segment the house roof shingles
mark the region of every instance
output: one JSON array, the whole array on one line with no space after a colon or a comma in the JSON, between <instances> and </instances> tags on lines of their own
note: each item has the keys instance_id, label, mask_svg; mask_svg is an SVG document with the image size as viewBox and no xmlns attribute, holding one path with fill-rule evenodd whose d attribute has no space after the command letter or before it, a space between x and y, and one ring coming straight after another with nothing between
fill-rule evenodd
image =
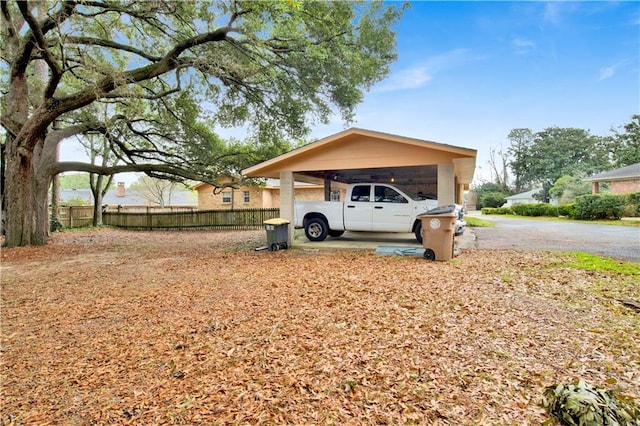
<instances>
[{"instance_id":1,"label":"house roof shingles","mask_svg":"<svg viewBox=\"0 0 640 426\"><path fill-rule=\"evenodd\" d=\"M640 178L640 163L636 163L631 165L609 171L600 173L583 179L583 180L588 181L604 181L621 180L636 179Z\"/></svg>"}]
</instances>

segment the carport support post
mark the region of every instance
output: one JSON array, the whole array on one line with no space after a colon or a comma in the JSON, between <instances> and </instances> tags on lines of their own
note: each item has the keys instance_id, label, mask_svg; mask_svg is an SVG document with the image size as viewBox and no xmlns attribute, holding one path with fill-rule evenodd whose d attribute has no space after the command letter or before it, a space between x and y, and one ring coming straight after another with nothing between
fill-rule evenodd
<instances>
[{"instance_id":1,"label":"carport support post","mask_svg":"<svg viewBox=\"0 0 640 426\"><path fill-rule=\"evenodd\" d=\"M293 171L280 171L280 216L290 222L288 229L289 232L287 244L291 247L293 243L294 229L294 186Z\"/></svg>"},{"instance_id":2,"label":"carport support post","mask_svg":"<svg viewBox=\"0 0 640 426\"><path fill-rule=\"evenodd\" d=\"M332 181L328 179L325 179L324 182L324 200L327 201L331 201L331 183Z\"/></svg>"},{"instance_id":3,"label":"carport support post","mask_svg":"<svg viewBox=\"0 0 640 426\"><path fill-rule=\"evenodd\" d=\"M455 186L456 182L453 163L441 163L437 165L437 189L438 205L441 206L453 204L455 203L455 194L456 190Z\"/></svg>"}]
</instances>

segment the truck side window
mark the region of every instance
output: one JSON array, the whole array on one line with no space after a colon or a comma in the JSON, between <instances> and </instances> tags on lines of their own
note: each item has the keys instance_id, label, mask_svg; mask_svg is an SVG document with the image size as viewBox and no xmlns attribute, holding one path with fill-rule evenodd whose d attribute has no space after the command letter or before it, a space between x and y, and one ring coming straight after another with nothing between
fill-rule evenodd
<instances>
[{"instance_id":1,"label":"truck side window","mask_svg":"<svg viewBox=\"0 0 640 426\"><path fill-rule=\"evenodd\" d=\"M360 185L352 187L351 201L355 202L359 201L360 202L368 202L370 199L370 185Z\"/></svg>"},{"instance_id":2,"label":"truck side window","mask_svg":"<svg viewBox=\"0 0 640 426\"><path fill-rule=\"evenodd\" d=\"M408 200L403 196L392 188L381 186L375 186L375 202L398 203L408 203Z\"/></svg>"}]
</instances>

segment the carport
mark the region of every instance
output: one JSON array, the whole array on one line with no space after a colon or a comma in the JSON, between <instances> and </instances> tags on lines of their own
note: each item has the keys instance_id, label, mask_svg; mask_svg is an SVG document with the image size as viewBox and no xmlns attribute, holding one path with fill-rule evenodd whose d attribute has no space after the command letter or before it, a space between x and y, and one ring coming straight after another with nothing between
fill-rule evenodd
<instances>
[{"instance_id":1,"label":"carport","mask_svg":"<svg viewBox=\"0 0 640 426\"><path fill-rule=\"evenodd\" d=\"M324 184L326 201L330 198L331 191L340 185L363 182L381 182L392 183L413 197L437 197L439 205L462 204L464 191L472 180L475 168L476 150L380 132L355 128L350 129L316 141L241 171L243 175L249 177L280 179L280 216L293 222L294 208L294 181ZM289 244L293 239L293 227L290 227Z\"/></svg>"}]
</instances>

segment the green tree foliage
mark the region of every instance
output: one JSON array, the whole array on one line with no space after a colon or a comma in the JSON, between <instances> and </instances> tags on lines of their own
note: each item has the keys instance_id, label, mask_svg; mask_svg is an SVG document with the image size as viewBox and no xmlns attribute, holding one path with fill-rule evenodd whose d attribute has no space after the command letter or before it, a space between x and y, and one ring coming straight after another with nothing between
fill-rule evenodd
<instances>
[{"instance_id":1,"label":"green tree foliage","mask_svg":"<svg viewBox=\"0 0 640 426\"><path fill-rule=\"evenodd\" d=\"M63 203L63 205L68 206L84 206L92 204L87 200L83 199L84 198L77 196L79 197L74 197L69 199Z\"/></svg>"},{"instance_id":2,"label":"green tree foliage","mask_svg":"<svg viewBox=\"0 0 640 426\"><path fill-rule=\"evenodd\" d=\"M493 192L494 193L502 193L502 187L498 184L491 182L485 182L480 185L472 188L471 191L477 203L477 208L480 209L483 207L500 207L498 206L489 206L483 204L483 198L484 194ZM504 202L501 204L500 205L504 204Z\"/></svg>"},{"instance_id":3,"label":"green tree foliage","mask_svg":"<svg viewBox=\"0 0 640 426\"><path fill-rule=\"evenodd\" d=\"M496 208L501 206L507 202L506 197L504 193L500 192L484 192L480 199L482 207L489 207Z\"/></svg>"},{"instance_id":4,"label":"green tree foliage","mask_svg":"<svg viewBox=\"0 0 640 426\"><path fill-rule=\"evenodd\" d=\"M66 173L59 176L60 180L59 179L60 189L90 189L89 179L89 175L86 173Z\"/></svg>"},{"instance_id":5,"label":"green tree foliage","mask_svg":"<svg viewBox=\"0 0 640 426\"><path fill-rule=\"evenodd\" d=\"M564 175L579 176L600 172L609 168L609 152L605 138L592 135L586 130L574 128L568 128L550 127L534 134L533 139L524 144L512 145L511 151L514 156L511 166L513 173L526 185L542 185L545 191L544 202L548 198L547 193L557 179Z\"/></svg>"},{"instance_id":6,"label":"green tree foliage","mask_svg":"<svg viewBox=\"0 0 640 426\"><path fill-rule=\"evenodd\" d=\"M326 123L336 114L348 122L366 90L386 76L396 56L393 27L402 14L405 4L374 2L274 1L120 1L101 2L54 1L39 15L33 2L5 1L0 2L2 25L2 125L7 135L3 145L2 199L5 210L6 246L44 244L47 226L47 192L52 175L68 171L83 171L108 176L121 172L140 171L155 177L196 179L215 184L223 165L237 168L241 161L254 162L283 149L283 141L304 139L313 123ZM92 132L102 134L119 164L56 162L55 149L64 138ZM249 146L223 143L211 129L223 126L245 126L252 137ZM32 78L35 63L45 64L45 78ZM97 102L110 106L106 108L92 108Z\"/></svg>"},{"instance_id":7,"label":"green tree foliage","mask_svg":"<svg viewBox=\"0 0 640 426\"><path fill-rule=\"evenodd\" d=\"M549 192L552 197L558 200L560 204L565 204L574 203L576 198L581 195L585 195L591 193L591 183L583 181L581 176L564 175L555 181Z\"/></svg>"},{"instance_id":8,"label":"green tree foliage","mask_svg":"<svg viewBox=\"0 0 640 426\"><path fill-rule=\"evenodd\" d=\"M508 148L508 152L511 157L509 165L514 175L514 193L520 193L530 187L531 182L527 180L526 171L528 158L527 153L533 143L534 136L531 130L526 128L518 128L511 130L507 137L510 142L510 147Z\"/></svg>"},{"instance_id":9,"label":"green tree foliage","mask_svg":"<svg viewBox=\"0 0 640 426\"><path fill-rule=\"evenodd\" d=\"M613 157L613 168L618 168L638 163L640 163L640 114L632 115L631 121L625 125L621 126L620 130L613 129L614 135L610 138Z\"/></svg>"}]
</instances>

